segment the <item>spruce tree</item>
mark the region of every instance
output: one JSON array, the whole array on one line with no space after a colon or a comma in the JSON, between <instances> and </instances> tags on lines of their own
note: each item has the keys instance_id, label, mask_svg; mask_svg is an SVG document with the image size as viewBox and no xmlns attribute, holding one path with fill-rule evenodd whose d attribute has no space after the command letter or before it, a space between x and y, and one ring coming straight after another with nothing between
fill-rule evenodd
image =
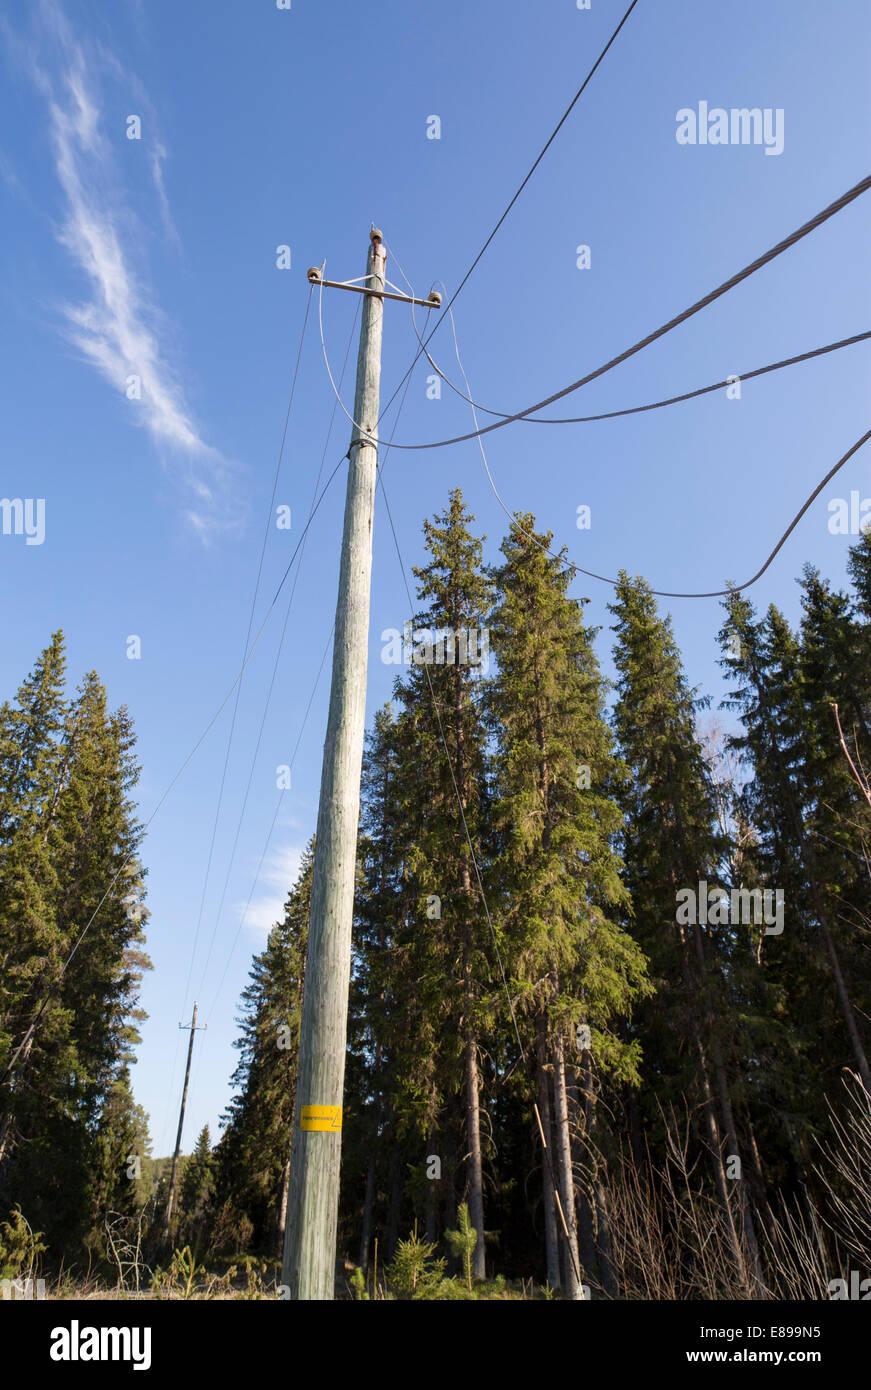
<instances>
[{"instance_id":1,"label":"spruce tree","mask_svg":"<svg viewBox=\"0 0 871 1390\"><path fill-rule=\"evenodd\" d=\"M235 1243L241 1230L250 1229L255 1247L280 1256L284 1235L291 1142L313 863L313 840L303 855L297 882L287 895L283 920L271 929L265 949L254 957L249 982L242 995L241 1035L234 1044L241 1056L231 1081L237 1090L222 1118L223 1134L216 1149L215 1206L218 1216L218 1243Z\"/></svg>"},{"instance_id":2,"label":"spruce tree","mask_svg":"<svg viewBox=\"0 0 871 1390\"><path fill-rule=\"evenodd\" d=\"M553 1178L545 1155L543 1186L548 1281L554 1286L564 1283L575 1297L580 1285L570 1112L589 1053L596 1070L632 1082L637 1080L640 1048L620 1035L619 1022L647 988L644 956L621 925L629 906L615 841L623 820L612 793L617 771L604 711L604 686L581 604L569 597L564 555L550 556L551 533L536 534L532 515L516 515L502 549L504 564L493 573L499 594L490 623L499 666L488 697L497 745L494 813L500 847L493 874L497 887L503 941L517 1017L534 1063L539 1113L549 1152L557 1158ZM560 1207L569 1233L562 1240L564 1266L561 1273L557 1258L557 1217Z\"/></svg>"},{"instance_id":3,"label":"spruce tree","mask_svg":"<svg viewBox=\"0 0 871 1390\"><path fill-rule=\"evenodd\" d=\"M395 696L401 706L400 736L413 761L406 761L407 775L414 776L414 795L407 797L408 833L406 877L414 886L416 913L408 925L407 970L433 1002L426 1025L441 1040L439 1078L429 1082L446 1095L449 1113L438 1123L450 1132L450 1096L461 1097L469 1211L478 1238L473 1262L476 1279L485 1274L481 1039L492 1011L491 946L475 865L481 855L487 796L487 734L480 703L481 675L489 660L487 621L493 587L482 567L482 540L471 533L472 518L458 489L452 489L446 510L423 525L429 564L414 569L423 606L410 628L414 643L409 674L396 682ZM431 1128L436 1117L430 1112L424 1124Z\"/></svg>"},{"instance_id":4,"label":"spruce tree","mask_svg":"<svg viewBox=\"0 0 871 1390\"><path fill-rule=\"evenodd\" d=\"M724 602L728 617L720 634L725 653L723 663L738 683L726 704L738 711L745 732L731 741L754 771L743 798L748 820L758 828L758 858L764 880L783 892L793 929L792 951L782 957L796 1032L803 1040L799 1053L807 1058L809 1074L829 1078L852 1056L867 1089L871 1089L871 1074L842 959L843 947L834 930L835 907L819 857L812 818L813 782L819 770L819 751L804 737L807 712L802 666L820 691L817 663L812 651L814 621L807 611L804 663L799 640L774 606L759 623L749 602L736 592ZM817 734L822 729L821 713L815 706L813 718ZM832 1006L819 1014L820 999L828 996Z\"/></svg>"},{"instance_id":5,"label":"spruce tree","mask_svg":"<svg viewBox=\"0 0 871 1390\"><path fill-rule=\"evenodd\" d=\"M409 961L418 931L417 894L407 863L413 835L411 826L418 797L416 752L408 742L408 721L399 721L391 704L378 711L366 742L362 771L358 885L355 906L354 951L349 1013L349 1047L346 1068L346 1135L343 1144L343 1192L363 1191L362 1207L351 1211L346 1202L342 1216L359 1231L359 1266L367 1269L372 1235L377 1222L398 1232L400 1223L398 1188L407 1165L420 1157L421 1143L440 1113L442 1098L433 1066L439 1047L431 1032L433 1015L425 980L410 980ZM385 1253L389 1259L395 1242L391 1240Z\"/></svg>"},{"instance_id":6,"label":"spruce tree","mask_svg":"<svg viewBox=\"0 0 871 1390\"><path fill-rule=\"evenodd\" d=\"M22 1128L26 1129L36 1105L28 1078L39 1057L40 1043L34 1022L42 1008L42 1038L61 1051L68 1023L57 1003L47 1009L47 993L62 964L64 941L57 922L58 876L48 841L64 771L59 738L65 723L63 634L58 631L40 657L31 676L21 685L14 703L5 702L0 710L0 989L0 1193L4 1188L11 1154Z\"/></svg>"},{"instance_id":7,"label":"spruce tree","mask_svg":"<svg viewBox=\"0 0 871 1390\"><path fill-rule=\"evenodd\" d=\"M199 1133L193 1153L186 1162L181 1187L180 1204L185 1243L196 1249L201 1239L206 1211L214 1192L214 1176L215 1162L212 1152L209 1128L206 1124Z\"/></svg>"},{"instance_id":8,"label":"spruce tree","mask_svg":"<svg viewBox=\"0 0 871 1390\"><path fill-rule=\"evenodd\" d=\"M117 1216L138 1217L152 1195L152 1165L148 1118L142 1106L135 1102L131 1089L129 1074L124 1070L112 1084L101 1106L95 1150L94 1175L95 1247L103 1253L106 1222Z\"/></svg>"},{"instance_id":9,"label":"spruce tree","mask_svg":"<svg viewBox=\"0 0 871 1390\"><path fill-rule=\"evenodd\" d=\"M143 952L144 875L137 857L143 835L130 794L138 778L133 727L127 710L108 712L104 687L92 672L68 707L63 698L63 640L57 633L13 705L0 712L1 824L0 906L6 973L0 1012L6 1081L2 1089L0 1182L59 1251L75 1249L94 1226L101 1226L101 1123L111 1124L119 1085L123 1091L142 1013L137 1006L139 980L149 962ZM131 881L138 887L137 907L129 904Z\"/></svg>"},{"instance_id":10,"label":"spruce tree","mask_svg":"<svg viewBox=\"0 0 871 1390\"><path fill-rule=\"evenodd\" d=\"M701 1104L704 1136L719 1203L737 1267L749 1293L758 1290L759 1270L755 1227L743 1176L737 1186L740 1224L732 1203L722 1149L742 1162L734 1102L739 1080L729 1062L739 1016L741 985L747 975L737 962L750 962L750 933L721 909L715 909L716 926L680 909L683 903L700 905L707 886L721 887L729 847L718 827L714 789L696 729L696 712L706 704L686 682L670 618L661 618L649 587L640 577L633 580L621 571L612 611L617 638L614 657L618 674L614 726L628 775L620 796L626 818L623 845L627 886L633 898L634 934L649 957L657 992L655 1000L638 1012L656 1107L688 1097L692 1105ZM749 1254L748 1269L740 1236L741 1225ZM685 1034L692 1041L689 1049L679 1043Z\"/></svg>"}]
</instances>

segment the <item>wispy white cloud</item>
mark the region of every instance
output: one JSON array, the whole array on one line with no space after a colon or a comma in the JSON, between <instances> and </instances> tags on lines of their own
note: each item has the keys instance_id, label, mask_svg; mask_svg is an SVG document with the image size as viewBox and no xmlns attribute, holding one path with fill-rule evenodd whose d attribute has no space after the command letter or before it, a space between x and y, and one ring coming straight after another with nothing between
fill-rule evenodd
<instances>
[{"instance_id":1,"label":"wispy white cloud","mask_svg":"<svg viewBox=\"0 0 871 1390\"><path fill-rule=\"evenodd\" d=\"M150 166L152 178L157 195L164 228L167 236L175 245L180 252L182 248L181 241L174 223L166 190L163 172L163 166L167 158L167 152L165 147L159 139L155 139L150 150Z\"/></svg>"},{"instance_id":2,"label":"wispy white cloud","mask_svg":"<svg viewBox=\"0 0 871 1390\"><path fill-rule=\"evenodd\" d=\"M300 869L304 847L296 845L288 845L273 851L267 857L260 873L259 882L264 891L252 899L247 911L245 902L237 904L237 914L251 930L259 934L267 933L277 921L282 919L287 893L297 880Z\"/></svg>"},{"instance_id":3,"label":"wispy white cloud","mask_svg":"<svg viewBox=\"0 0 871 1390\"><path fill-rule=\"evenodd\" d=\"M137 75L125 69L116 56L102 44L97 44L96 49L101 67L113 74L118 84L129 94L135 110L130 112L139 116L145 128L145 136L142 143L157 198L160 215L166 237L180 253L184 250L173 219L164 177L164 166L168 158L168 151L160 136L158 116L147 90Z\"/></svg>"},{"instance_id":4,"label":"wispy white cloud","mask_svg":"<svg viewBox=\"0 0 871 1390\"><path fill-rule=\"evenodd\" d=\"M185 506L185 515L195 533L205 542L230 525L227 506L231 469L218 450L207 443L194 419L171 357L170 329L148 280L141 251L147 240L140 220L129 208L120 182L114 150L101 128L100 77L125 78L144 106L148 97L138 79L128 78L117 59L102 46L87 47L74 35L57 0L41 0L35 40L18 43L19 55L46 101L55 171L64 197L64 210L57 236L87 280L89 292L85 300L61 305L65 334L93 367L129 402L133 419L150 431L165 465L196 500ZM167 151L159 137L151 136L148 158L162 222L169 236L177 240L163 175Z\"/></svg>"}]
</instances>

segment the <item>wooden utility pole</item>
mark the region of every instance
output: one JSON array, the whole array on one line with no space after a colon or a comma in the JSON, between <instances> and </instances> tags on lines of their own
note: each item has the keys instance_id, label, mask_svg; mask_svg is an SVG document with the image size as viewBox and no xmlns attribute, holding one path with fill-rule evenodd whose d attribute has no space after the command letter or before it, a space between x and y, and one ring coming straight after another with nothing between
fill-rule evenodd
<instances>
[{"instance_id":1,"label":"wooden utility pole","mask_svg":"<svg viewBox=\"0 0 871 1390\"><path fill-rule=\"evenodd\" d=\"M190 1027L190 1036L177 1135L171 1170L170 1181L163 1231L163 1240L166 1244L169 1239L170 1225L175 1195L177 1171L191 1067L191 1063L195 1032L197 1028L196 1022L197 1014L197 1003L194 1001L191 1025L178 1024L179 1028ZM201 1030L208 1026L203 1025Z\"/></svg>"},{"instance_id":2,"label":"wooden utility pole","mask_svg":"<svg viewBox=\"0 0 871 1390\"><path fill-rule=\"evenodd\" d=\"M383 300L406 296L385 294L385 252L380 231L371 230L364 287L323 280L319 269L308 271L309 281L360 292L364 295L349 462L328 720L323 762L313 871L282 1280L293 1300L330 1300L334 1294L343 1093L361 768L364 735L374 499L376 481ZM435 293L422 303L432 307L441 301Z\"/></svg>"}]
</instances>

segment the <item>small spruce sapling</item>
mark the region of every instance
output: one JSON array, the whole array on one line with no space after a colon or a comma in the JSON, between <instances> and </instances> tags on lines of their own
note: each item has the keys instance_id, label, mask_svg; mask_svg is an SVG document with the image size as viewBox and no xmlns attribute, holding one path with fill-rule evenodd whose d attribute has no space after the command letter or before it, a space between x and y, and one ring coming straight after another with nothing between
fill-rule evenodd
<instances>
[{"instance_id":1,"label":"small spruce sapling","mask_svg":"<svg viewBox=\"0 0 871 1390\"><path fill-rule=\"evenodd\" d=\"M445 1259L433 1260L435 1245L418 1237L416 1221L414 1229L408 1240L399 1242L392 1261L387 1270L387 1279L397 1298L423 1300L434 1296L444 1277Z\"/></svg>"},{"instance_id":2,"label":"small spruce sapling","mask_svg":"<svg viewBox=\"0 0 871 1390\"><path fill-rule=\"evenodd\" d=\"M455 1257L461 1261L465 1271L468 1290L472 1293L472 1278L473 1256L478 1234L471 1222L467 1203L462 1203L458 1209L458 1230L446 1230L445 1235Z\"/></svg>"}]
</instances>

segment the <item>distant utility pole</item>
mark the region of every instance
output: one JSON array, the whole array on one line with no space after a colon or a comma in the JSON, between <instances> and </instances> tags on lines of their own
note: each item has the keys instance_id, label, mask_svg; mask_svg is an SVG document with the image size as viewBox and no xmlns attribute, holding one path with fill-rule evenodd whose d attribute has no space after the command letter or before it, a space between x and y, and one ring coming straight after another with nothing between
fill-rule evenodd
<instances>
[{"instance_id":1,"label":"distant utility pole","mask_svg":"<svg viewBox=\"0 0 871 1390\"><path fill-rule=\"evenodd\" d=\"M163 1230L163 1241L168 1243L169 1237L170 1225L175 1195L177 1170L188 1090L195 1031L197 1031L197 1003L194 1001L191 1025L178 1024L179 1028L190 1028L190 1038L177 1135L171 1170L170 1183ZM208 1026L203 1025L200 1032Z\"/></svg>"},{"instance_id":2,"label":"distant utility pole","mask_svg":"<svg viewBox=\"0 0 871 1390\"><path fill-rule=\"evenodd\" d=\"M331 691L322 773L313 870L282 1279L294 1300L330 1300L334 1294L343 1094L357 837L365 714L374 499L376 481L383 303L386 297L436 308L442 297L433 291L427 301L385 292L385 251L380 230L372 228L364 287L325 280L317 267L308 271L310 283L351 290L364 295L360 338L335 627Z\"/></svg>"}]
</instances>

